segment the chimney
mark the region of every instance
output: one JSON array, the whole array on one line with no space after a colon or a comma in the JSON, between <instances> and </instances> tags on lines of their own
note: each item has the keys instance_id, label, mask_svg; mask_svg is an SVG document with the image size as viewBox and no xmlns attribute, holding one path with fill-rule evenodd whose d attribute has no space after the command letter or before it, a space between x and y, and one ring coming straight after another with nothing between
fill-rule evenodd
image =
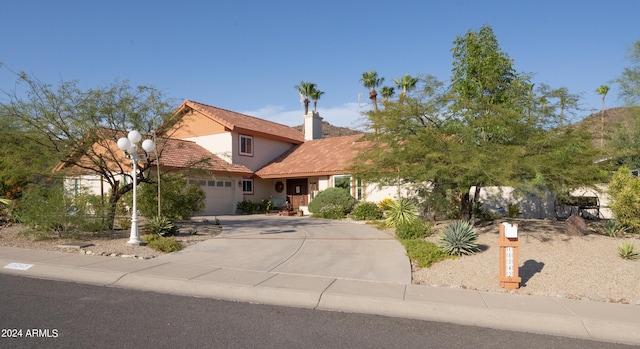
<instances>
[{"instance_id":1,"label":"chimney","mask_svg":"<svg viewBox=\"0 0 640 349\"><path fill-rule=\"evenodd\" d=\"M305 141L310 140L321 139L323 134L322 129L322 117L320 117L319 113L315 111L309 111L304 117L304 133Z\"/></svg>"}]
</instances>

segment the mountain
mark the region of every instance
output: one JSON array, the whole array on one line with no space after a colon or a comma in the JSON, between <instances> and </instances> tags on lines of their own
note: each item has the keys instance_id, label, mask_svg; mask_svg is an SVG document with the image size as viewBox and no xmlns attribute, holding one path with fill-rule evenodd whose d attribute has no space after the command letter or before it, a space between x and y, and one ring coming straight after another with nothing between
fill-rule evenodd
<instances>
[{"instance_id":1,"label":"mountain","mask_svg":"<svg viewBox=\"0 0 640 349\"><path fill-rule=\"evenodd\" d=\"M323 138L327 138L345 136L360 134L364 132L344 127L334 126L325 121L322 121ZM303 125L292 127L300 132L304 132Z\"/></svg>"},{"instance_id":2,"label":"mountain","mask_svg":"<svg viewBox=\"0 0 640 349\"><path fill-rule=\"evenodd\" d=\"M592 133L594 145L599 146L603 144L602 137L604 134L606 143L606 137L612 135L618 126L629 127L632 125L634 118L640 118L640 107L617 107L615 108L605 109L604 116L601 111L593 113L574 125L584 125ZM604 122L604 131L603 128L603 120Z\"/></svg>"}]
</instances>

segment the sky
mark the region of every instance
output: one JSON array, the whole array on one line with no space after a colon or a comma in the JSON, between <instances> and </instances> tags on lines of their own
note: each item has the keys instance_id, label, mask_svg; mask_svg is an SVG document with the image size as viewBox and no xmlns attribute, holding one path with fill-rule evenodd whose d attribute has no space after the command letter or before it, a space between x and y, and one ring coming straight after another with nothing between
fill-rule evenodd
<instances>
[{"instance_id":1,"label":"sky","mask_svg":"<svg viewBox=\"0 0 640 349\"><path fill-rule=\"evenodd\" d=\"M453 42L458 37L487 25L493 29L502 51L514 60L514 67L518 72L531 73L536 86L543 83L555 88L566 87L572 93L581 95L579 119L601 109L601 96L594 91L603 84L611 86L605 101L605 108L621 106L616 85L612 82L630 63L627 49L640 38L640 0L597 1L593 0L396 0L392 1L328 0L319 1L279 0L200 1L132 0L91 1L77 0L4 1L0 12L0 91L14 90L16 79L12 71L23 71L46 83L55 85L62 81L76 81L85 89L105 87L116 81L128 81L133 86L154 86L178 104L187 99L293 126L303 124L303 107L295 87L302 81L311 81L325 93L318 102L318 111L325 121L338 126L360 128L363 124L363 112L372 108L367 90L360 81L363 72L373 70L386 79L383 85L393 86L393 77L431 75L447 83L451 75Z\"/></svg>"}]
</instances>

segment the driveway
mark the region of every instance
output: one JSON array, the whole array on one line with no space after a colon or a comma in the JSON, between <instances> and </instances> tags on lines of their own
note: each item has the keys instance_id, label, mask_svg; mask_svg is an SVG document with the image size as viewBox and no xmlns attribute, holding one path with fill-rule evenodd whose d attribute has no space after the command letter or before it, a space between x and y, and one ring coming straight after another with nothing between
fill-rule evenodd
<instances>
[{"instance_id":1,"label":"driveway","mask_svg":"<svg viewBox=\"0 0 640 349\"><path fill-rule=\"evenodd\" d=\"M194 264L231 269L336 278L407 284L411 284L411 266L403 246L392 236L362 223L320 219L308 217L288 217L273 215L240 215L236 216L218 216L223 227L222 233L214 238L189 247L181 251L159 257L165 261Z\"/></svg>"}]
</instances>

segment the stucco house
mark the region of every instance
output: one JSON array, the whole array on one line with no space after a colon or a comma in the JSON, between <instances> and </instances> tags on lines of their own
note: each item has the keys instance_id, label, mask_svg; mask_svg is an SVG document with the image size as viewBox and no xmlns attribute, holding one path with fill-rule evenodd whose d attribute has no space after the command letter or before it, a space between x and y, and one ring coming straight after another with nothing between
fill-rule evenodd
<instances>
[{"instance_id":1,"label":"stucco house","mask_svg":"<svg viewBox=\"0 0 640 349\"><path fill-rule=\"evenodd\" d=\"M202 171L189 175L189 182L200 185L206 194L205 210L200 215L218 215L235 214L237 203L246 200L258 202L266 198L283 205L289 199L293 207L306 211L309 203L320 191L335 186L336 180L349 178L352 196L359 200L378 202L386 197L395 198L396 188L381 188L363 183L345 171L357 155L358 148L366 144L360 141L362 134L322 139L322 118L314 110L302 116L304 123L304 133L291 127L266 120L193 101L186 100L174 111L183 121L170 132L172 138L157 141L162 154L159 161L162 171L182 171L190 168L199 159L208 158L207 162L199 165ZM88 176L69 178L67 185L81 186L96 194L103 191L100 178Z\"/></svg>"}]
</instances>

